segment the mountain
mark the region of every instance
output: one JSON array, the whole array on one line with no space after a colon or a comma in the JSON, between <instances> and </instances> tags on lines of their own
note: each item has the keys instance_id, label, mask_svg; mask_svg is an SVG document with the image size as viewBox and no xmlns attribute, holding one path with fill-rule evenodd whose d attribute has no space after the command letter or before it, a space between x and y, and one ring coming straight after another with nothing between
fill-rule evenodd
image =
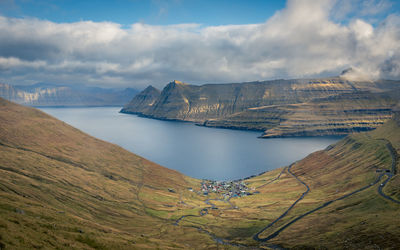
<instances>
[{"instance_id":1,"label":"mountain","mask_svg":"<svg viewBox=\"0 0 400 250\"><path fill-rule=\"evenodd\" d=\"M373 131L355 134L345 138L323 150L314 153L284 169L278 180L260 188L260 192L268 192L271 200L274 196L279 200L281 196L292 197L292 201L287 205L288 213L284 214L285 210L279 212L285 216L263 231L259 230L259 239L269 239L266 243L282 245L287 248L304 249L395 249L400 243L400 229L396 226L400 221L397 215L400 208L400 189L399 166L400 138L400 114L397 114L395 120L391 120ZM274 210L276 205L270 200L264 203L265 212ZM269 179L276 178L280 172L276 171ZM297 189L295 197L289 194ZM272 217L265 225L273 221ZM291 210L289 204L294 204ZM265 183L261 181L256 185Z\"/></svg>"},{"instance_id":2,"label":"mountain","mask_svg":"<svg viewBox=\"0 0 400 250\"><path fill-rule=\"evenodd\" d=\"M39 83L27 86L23 85L11 85L0 83L0 97L21 104L33 106L97 106L122 105L129 101L133 95L137 93L136 89L128 88L123 90L115 89L106 89L95 87L61 85L59 85L44 83Z\"/></svg>"},{"instance_id":3,"label":"mountain","mask_svg":"<svg viewBox=\"0 0 400 250\"><path fill-rule=\"evenodd\" d=\"M399 212L400 202L399 154L400 150L400 117L396 116L375 130L351 135L330 146L288 166L235 182L248 188L244 197L224 198L221 193L211 191L207 196L203 194L201 180L197 180L160 166L114 145L94 138L36 109L15 104L0 98L0 249L30 249L34 248L59 249L227 249L247 248L342 249L369 249L376 248L393 249L400 244ZM212 185L229 186L233 183L217 184Z\"/></svg>"},{"instance_id":4,"label":"mountain","mask_svg":"<svg viewBox=\"0 0 400 250\"><path fill-rule=\"evenodd\" d=\"M157 89L150 85L144 90L136 95L129 103L124 106L121 112L128 112L129 107L133 106L138 108L139 109L144 111L150 109L154 104L157 99L160 95L161 91Z\"/></svg>"},{"instance_id":5,"label":"mountain","mask_svg":"<svg viewBox=\"0 0 400 250\"><path fill-rule=\"evenodd\" d=\"M177 236L198 230L179 229L157 216L177 210L175 205L179 204L181 192L189 193L187 187L196 186L197 181L172 170L167 169L131 153L115 145L94 138L38 110L14 104L0 98L0 249L17 249L48 248L75 249L90 249L131 248L158 248L184 247L183 243L178 243L169 238L157 239L153 235L165 230L174 230ZM198 245L207 244L203 242L196 241ZM170 192L168 188L173 188L174 192Z\"/></svg>"},{"instance_id":6,"label":"mountain","mask_svg":"<svg viewBox=\"0 0 400 250\"><path fill-rule=\"evenodd\" d=\"M160 93L149 95L144 91L137 96L120 111L124 113L132 113L159 119L178 120L196 122L204 126L265 131L262 137L309 136L340 134L347 134L353 131L372 130L392 117L391 109L398 104L399 97L396 93L400 93L400 82L383 80L362 82L350 81L340 77L316 79L278 80L271 81L223 84L208 84L199 86L186 84L178 81L171 82ZM152 104L143 106L141 100L147 100Z\"/></svg>"}]
</instances>

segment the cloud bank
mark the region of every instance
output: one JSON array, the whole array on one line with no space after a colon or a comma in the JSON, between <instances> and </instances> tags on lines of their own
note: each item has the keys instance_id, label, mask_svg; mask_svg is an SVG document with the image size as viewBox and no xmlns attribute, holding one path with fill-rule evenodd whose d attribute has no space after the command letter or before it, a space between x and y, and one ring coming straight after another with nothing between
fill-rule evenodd
<instances>
[{"instance_id":1,"label":"cloud bank","mask_svg":"<svg viewBox=\"0 0 400 250\"><path fill-rule=\"evenodd\" d=\"M149 84L161 86L174 79L195 83L216 82L234 82L282 78L293 78L337 75L344 69L350 67L354 68L352 77L400 79L400 17L394 14L388 15L381 21L373 24L365 19L354 18L344 24L337 21L338 11L342 8L349 12L350 5L343 6L344 1L318 1L298 0L287 2L286 8L278 12L264 23L248 25L233 25L204 27L198 24L187 24L164 26L158 26L136 23L127 29L116 23L106 22L97 23L88 21L71 23L56 23L43 20L28 18L17 19L0 16L0 79L5 82L23 84L41 81L57 83L84 84L103 86L143 87Z\"/></svg>"}]
</instances>

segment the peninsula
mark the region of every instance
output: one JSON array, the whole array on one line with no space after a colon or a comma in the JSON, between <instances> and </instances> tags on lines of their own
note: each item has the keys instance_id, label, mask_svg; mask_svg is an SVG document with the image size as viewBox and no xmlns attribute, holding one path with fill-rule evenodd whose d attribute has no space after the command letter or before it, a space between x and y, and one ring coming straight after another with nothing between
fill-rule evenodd
<instances>
[{"instance_id":1,"label":"peninsula","mask_svg":"<svg viewBox=\"0 0 400 250\"><path fill-rule=\"evenodd\" d=\"M374 129L390 119L393 114L392 110L398 105L400 93L400 82L387 80L371 81L350 81L343 77L331 77L333 78L313 79L278 80L269 81L223 84L189 85L176 80L169 83L162 91L150 86L137 95L127 104L122 108L121 112L136 114L152 118L195 122L202 126L225 128L263 131L262 138L298 136L345 135L353 132L366 131Z\"/></svg>"}]
</instances>

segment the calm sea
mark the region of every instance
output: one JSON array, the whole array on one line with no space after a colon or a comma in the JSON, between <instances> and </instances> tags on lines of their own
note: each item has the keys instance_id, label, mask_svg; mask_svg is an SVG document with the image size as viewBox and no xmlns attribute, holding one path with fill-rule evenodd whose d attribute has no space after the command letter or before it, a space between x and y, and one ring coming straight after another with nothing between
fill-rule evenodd
<instances>
[{"instance_id":1,"label":"calm sea","mask_svg":"<svg viewBox=\"0 0 400 250\"><path fill-rule=\"evenodd\" d=\"M261 132L209 128L197 126L191 123L157 120L119 113L120 107L82 107L78 108L39 108L43 111L93 136L116 144L132 152L168 168L174 169L192 177L219 180L230 180L242 178L287 165L306 156L311 153L324 148L340 139L340 137L316 137L269 139L257 139Z\"/></svg>"}]
</instances>

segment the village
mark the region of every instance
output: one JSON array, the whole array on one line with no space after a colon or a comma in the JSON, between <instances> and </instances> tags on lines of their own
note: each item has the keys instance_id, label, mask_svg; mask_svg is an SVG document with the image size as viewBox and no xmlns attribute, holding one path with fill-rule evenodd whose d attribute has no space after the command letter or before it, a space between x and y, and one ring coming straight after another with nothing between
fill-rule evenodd
<instances>
[{"instance_id":1,"label":"village","mask_svg":"<svg viewBox=\"0 0 400 250\"><path fill-rule=\"evenodd\" d=\"M229 199L233 197L242 197L250 195L252 195L258 192L249 192L250 190L244 181L219 181L207 180L203 180L201 183L201 190L203 194L203 195L207 195L210 193L216 193L221 194L224 198L225 199Z\"/></svg>"}]
</instances>

